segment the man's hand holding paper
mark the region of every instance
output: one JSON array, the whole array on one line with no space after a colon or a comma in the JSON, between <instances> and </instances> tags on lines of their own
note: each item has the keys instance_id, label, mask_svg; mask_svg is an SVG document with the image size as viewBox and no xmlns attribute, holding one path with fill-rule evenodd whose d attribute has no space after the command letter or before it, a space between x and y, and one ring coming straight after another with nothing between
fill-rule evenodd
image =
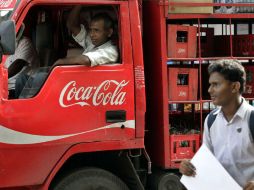
<instances>
[{"instance_id":1,"label":"man's hand holding paper","mask_svg":"<svg viewBox=\"0 0 254 190\"><path fill-rule=\"evenodd\" d=\"M228 173L213 155L208 148L204 145L202 145L191 161L192 162L184 161L182 162L180 168L180 172L184 173L184 174L181 179L181 181L185 186L188 190L242 190L242 189Z\"/></svg>"}]
</instances>

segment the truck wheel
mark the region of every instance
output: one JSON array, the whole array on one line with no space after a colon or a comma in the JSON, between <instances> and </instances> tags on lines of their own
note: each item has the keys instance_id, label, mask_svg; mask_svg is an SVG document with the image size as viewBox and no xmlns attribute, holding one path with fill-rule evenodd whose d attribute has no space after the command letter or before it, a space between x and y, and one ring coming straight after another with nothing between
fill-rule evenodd
<instances>
[{"instance_id":1,"label":"truck wheel","mask_svg":"<svg viewBox=\"0 0 254 190\"><path fill-rule=\"evenodd\" d=\"M148 183L149 190L183 190L184 188L185 187L181 184L180 179L177 175L172 173L168 173L164 171L155 171L150 177Z\"/></svg>"},{"instance_id":2,"label":"truck wheel","mask_svg":"<svg viewBox=\"0 0 254 190\"><path fill-rule=\"evenodd\" d=\"M97 168L83 168L72 173L63 178L53 189L54 190L129 190L125 183L119 178L111 173L105 170Z\"/></svg>"},{"instance_id":3,"label":"truck wheel","mask_svg":"<svg viewBox=\"0 0 254 190\"><path fill-rule=\"evenodd\" d=\"M180 179L177 175L170 173L165 173L165 174L161 176L158 184L158 190L183 190L183 186L180 181Z\"/></svg>"}]
</instances>

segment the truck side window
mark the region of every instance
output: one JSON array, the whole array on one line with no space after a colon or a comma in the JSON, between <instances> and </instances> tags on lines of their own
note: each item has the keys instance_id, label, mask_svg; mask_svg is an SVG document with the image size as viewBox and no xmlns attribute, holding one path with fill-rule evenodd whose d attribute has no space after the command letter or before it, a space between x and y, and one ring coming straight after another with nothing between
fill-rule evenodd
<instances>
[{"instance_id":1,"label":"truck side window","mask_svg":"<svg viewBox=\"0 0 254 190\"><path fill-rule=\"evenodd\" d=\"M95 66L119 63L120 58L119 53L118 26L118 6L81 6L62 6L60 7L41 5L33 7L28 13L27 17L33 18L33 25L28 28L32 31L28 32L33 43L36 48L40 63L40 67L28 74L26 73L21 73L17 78L15 83L14 96L8 98L29 98L35 96L40 90L53 68L59 65L82 65L94 67Z\"/></svg>"},{"instance_id":2,"label":"truck side window","mask_svg":"<svg viewBox=\"0 0 254 190\"><path fill-rule=\"evenodd\" d=\"M5 63L5 65L8 70L8 82L9 98L12 99L16 98L15 86L16 82L20 75L24 74L25 75L30 75L36 70L39 68L39 57L35 48L35 47L32 42L32 39L24 34L24 29L25 31L26 26L23 22L16 36L17 45L16 48L15 54L8 57Z\"/></svg>"},{"instance_id":3,"label":"truck side window","mask_svg":"<svg viewBox=\"0 0 254 190\"><path fill-rule=\"evenodd\" d=\"M67 18L67 28L71 41L70 45L67 51L67 57L70 57L82 54L83 55L88 56L92 66L100 65L119 62L118 39L118 31L116 15L113 11L108 9L104 7L89 7L89 9L80 7L73 7L69 12ZM79 45L79 50L73 46L73 40ZM75 23L77 18L79 16L79 22ZM95 50L99 47L100 51ZM105 57L101 56L104 53Z\"/></svg>"}]
</instances>

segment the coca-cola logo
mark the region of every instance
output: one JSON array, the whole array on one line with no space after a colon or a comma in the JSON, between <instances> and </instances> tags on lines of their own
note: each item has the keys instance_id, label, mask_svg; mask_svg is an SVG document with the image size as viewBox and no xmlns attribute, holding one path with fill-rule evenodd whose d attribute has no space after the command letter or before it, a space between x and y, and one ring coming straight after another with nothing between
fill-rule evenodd
<instances>
[{"instance_id":1,"label":"coca-cola logo","mask_svg":"<svg viewBox=\"0 0 254 190\"><path fill-rule=\"evenodd\" d=\"M187 95L188 94L184 91L180 91L178 96L181 97L186 97Z\"/></svg>"},{"instance_id":2,"label":"coca-cola logo","mask_svg":"<svg viewBox=\"0 0 254 190\"><path fill-rule=\"evenodd\" d=\"M68 107L76 105L85 106L91 106L91 104L95 106L103 105L104 106L109 104L110 105L121 105L125 102L126 98L126 92L122 90L126 87L129 82L130 81L121 80L123 81L119 82L115 80L104 80L100 85L96 86L88 86L86 87L82 86L78 86L76 81L71 81L65 85L60 94L59 100L59 104L63 107Z\"/></svg>"},{"instance_id":3,"label":"coca-cola logo","mask_svg":"<svg viewBox=\"0 0 254 190\"><path fill-rule=\"evenodd\" d=\"M180 48L179 48L177 53L180 54L187 52L186 51L186 49Z\"/></svg>"},{"instance_id":4,"label":"coca-cola logo","mask_svg":"<svg viewBox=\"0 0 254 190\"><path fill-rule=\"evenodd\" d=\"M0 0L0 9L3 8L13 8L15 4L16 0Z\"/></svg>"}]
</instances>

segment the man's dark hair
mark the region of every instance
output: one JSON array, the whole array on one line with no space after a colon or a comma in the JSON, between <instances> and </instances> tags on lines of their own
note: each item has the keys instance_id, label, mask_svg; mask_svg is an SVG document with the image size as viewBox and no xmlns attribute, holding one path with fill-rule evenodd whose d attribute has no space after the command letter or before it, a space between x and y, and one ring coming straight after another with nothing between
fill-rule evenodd
<instances>
[{"instance_id":1,"label":"man's dark hair","mask_svg":"<svg viewBox=\"0 0 254 190\"><path fill-rule=\"evenodd\" d=\"M218 60L209 65L208 70L209 75L210 75L215 72L217 72L224 76L225 79L232 82L240 82L240 93L242 94L245 88L246 76L245 70L241 63L237 60L230 60L225 59L221 60Z\"/></svg>"},{"instance_id":2,"label":"man's dark hair","mask_svg":"<svg viewBox=\"0 0 254 190\"><path fill-rule=\"evenodd\" d=\"M103 20L104 22L104 29L113 29L113 19L106 13L99 13L95 15L94 15L91 20L91 22L93 22Z\"/></svg>"}]
</instances>

